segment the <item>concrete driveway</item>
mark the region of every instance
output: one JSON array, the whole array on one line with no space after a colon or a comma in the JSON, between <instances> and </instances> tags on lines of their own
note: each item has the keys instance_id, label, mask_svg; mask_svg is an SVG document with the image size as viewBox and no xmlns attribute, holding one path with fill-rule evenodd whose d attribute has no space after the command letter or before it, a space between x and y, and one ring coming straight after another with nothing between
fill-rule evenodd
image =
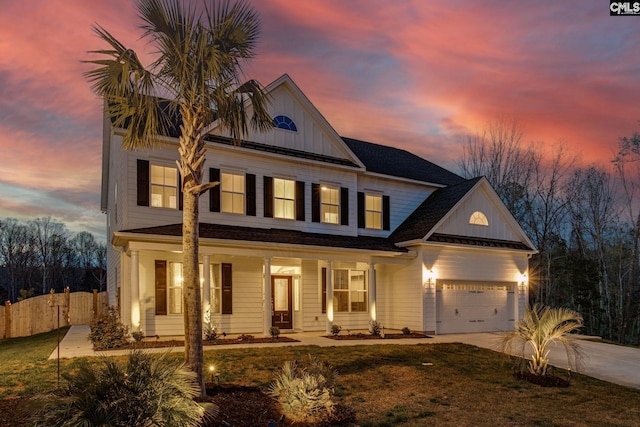
<instances>
[{"instance_id":1,"label":"concrete driveway","mask_svg":"<svg viewBox=\"0 0 640 427\"><path fill-rule=\"evenodd\" d=\"M640 389L640 349L589 341L578 335L585 355L583 374L617 384ZM440 335L427 339L348 340L338 341L324 338L320 332L291 333L290 336L300 341L293 343L265 344L248 344L252 346L269 346L310 345L324 346L374 345L385 344L408 345L438 343L463 343L497 351L501 333L480 333ZM60 343L60 358L95 356L101 353L94 352L90 343L87 338L90 331L87 325L72 326ZM551 364L560 368L568 368L566 356L563 345L558 344L551 350L550 357ZM128 350L117 350L106 353L111 355L122 354L127 354ZM227 346L207 347L207 350L217 350L227 348ZM50 359L55 359L58 355L58 348L51 354ZM166 349L156 349L156 351L166 351ZM235 349L243 345L234 345ZM184 348L176 348L177 352Z\"/></svg>"},{"instance_id":2,"label":"concrete driveway","mask_svg":"<svg viewBox=\"0 0 640 427\"><path fill-rule=\"evenodd\" d=\"M627 347L599 342L588 341L589 337L578 336L573 339L579 339L584 355L584 367L581 372L586 375L617 384L640 389L640 348ZM455 334L436 336L431 342L458 342L498 351L499 333L474 333L472 334ZM565 369L569 368L564 347L560 344L556 344L551 350L549 358L552 365Z\"/></svg>"}]
</instances>

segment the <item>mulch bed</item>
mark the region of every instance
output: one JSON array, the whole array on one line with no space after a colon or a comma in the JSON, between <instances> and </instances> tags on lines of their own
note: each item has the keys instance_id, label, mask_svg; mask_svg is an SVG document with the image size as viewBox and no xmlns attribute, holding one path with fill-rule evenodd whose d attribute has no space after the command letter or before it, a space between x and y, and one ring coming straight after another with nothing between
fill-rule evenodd
<instances>
[{"instance_id":1,"label":"mulch bed","mask_svg":"<svg viewBox=\"0 0 640 427\"><path fill-rule=\"evenodd\" d=\"M217 405L219 411L217 419L204 424L203 427L256 426L267 426L269 421L274 421L278 427L288 426L305 427L344 426L356 421L355 413L351 408L337 403L332 416L323 422L318 424L295 423L282 417L277 401L257 387L229 384L215 385L207 382L207 393L211 398L211 402Z\"/></svg>"},{"instance_id":2,"label":"mulch bed","mask_svg":"<svg viewBox=\"0 0 640 427\"><path fill-rule=\"evenodd\" d=\"M355 333L357 334L335 335L327 335L323 337L335 340L366 340L375 339L379 340L386 339L391 339L424 338L432 338L429 336L424 334L418 333L402 334L404 333L390 334L386 333L384 338L375 335L362 333Z\"/></svg>"},{"instance_id":3,"label":"mulch bed","mask_svg":"<svg viewBox=\"0 0 640 427\"><path fill-rule=\"evenodd\" d=\"M243 338L225 338L214 340L207 340L203 341L203 346L217 346L224 345L247 344L270 343L286 343L299 342L299 340L287 337L271 338L273 337L256 337L246 336ZM184 340L144 340L139 342L133 342L116 348L104 349L107 350L140 349L174 347L184 347Z\"/></svg>"},{"instance_id":4,"label":"mulch bed","mask_svg":"<svg viewBox=\"0 0 640 427\"><path fill-rule=\"evenodd\" d=\"M539 385L543 387L560 387L562 388L569 387L570 384L568 380L551 375L536 375L529 372L515 372L514 375L515 378L521 380L525 380L531 383Z\"/></svg>"}]
</instances>

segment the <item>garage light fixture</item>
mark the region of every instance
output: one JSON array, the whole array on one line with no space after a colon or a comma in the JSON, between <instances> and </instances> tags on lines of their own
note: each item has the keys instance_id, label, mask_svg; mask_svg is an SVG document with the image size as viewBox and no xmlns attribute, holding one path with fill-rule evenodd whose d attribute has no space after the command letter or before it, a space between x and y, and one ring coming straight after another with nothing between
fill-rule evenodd
<instances>
[{"instance_id":1,"label":"garage light fixture","mask_svg":"<svg viewBox=\"0 0 640 427\"><path fill-rule=\"evenodd\" d=\"M432 270L427 270L425 273L425 281L423 284L424 288L427 289L435 285L436 277L436 273Z\"/></svg>"},{"instance_id":2,"label":"garage light fixture","mask_svg":"<svg viewBox=\"0 0 640 427\"><path fill-rule=\"evenodd\" d=\"M517 277L518 285L522 288L526 287L528 280L527 274L526 273L524 274L518 274L518 279Z\"/></svg>"}]
</instances>

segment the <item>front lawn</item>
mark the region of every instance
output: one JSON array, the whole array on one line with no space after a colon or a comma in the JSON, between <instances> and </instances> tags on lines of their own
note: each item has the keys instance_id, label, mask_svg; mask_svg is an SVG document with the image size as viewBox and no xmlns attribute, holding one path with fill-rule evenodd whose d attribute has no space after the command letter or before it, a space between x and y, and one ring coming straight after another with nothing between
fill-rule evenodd
<instances>
[{"instance_id":1,"label":"front lawn","mask_svg":"<svg viewBox=\"0 0 640 427\"><path fill-rule=\"evenodd\" d=\"M640 391L573 374L569 388L546 388L514 379L511 363L501 354L472 346L457 344L420 344L405 346L386 345L342 347L228 348L205 351L205 365L214 364L222 382L258 386L266 389L274 374L286 360L301 359L311 354L331 363L340 373L335 394L340 401L354 409L360 426L475 426L479 425L496 426L530 425L545 426L640 426ZM27 396L56 386L57 362L46 360L57 344L54 332L33 337L0 341L0 362L3 368L0 383L0 398ZM73 369L78 360L62 360L62 372ZM176 351L170 358L181 362L183 354ZM566 376L565 371L557 371L558 376Z\"/></svg>"}]
</instances>

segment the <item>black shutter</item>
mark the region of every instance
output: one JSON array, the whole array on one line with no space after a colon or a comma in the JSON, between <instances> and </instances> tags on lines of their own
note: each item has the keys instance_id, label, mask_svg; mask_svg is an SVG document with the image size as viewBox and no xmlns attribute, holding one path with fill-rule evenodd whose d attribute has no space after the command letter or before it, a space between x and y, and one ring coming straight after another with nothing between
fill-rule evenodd
<instances>
[{"instance_id":1,"label":"black shutter","mask_svg":"<svg viewBox=\"0 0 640 427\"><path fill-rule=\"evenodd\" d=\"M264 217L273 218L273 196L274 192L273 185L273 178L265 176L263 180L263 184L264 186L263 190L264 196Z\"/></svg>"},{"instance_id":2,"label":"black shutter","mask_svg":"<svg viewBox=\"0 0 640 427\"><path fill-rule=\"evenodd\" d=\"M343 186L340 190L340 225L349 225L349 189L344 187Z\"/></svg>"},{"instance_id":3,"label":"black shutter","mask_svg":"<svg viewBox=\"0 0 640 427\"><path fill-rule=\"evenodd\" d=\"M182 177L180 173L178 171L178 181L177 185L178 191L178 197L179 207L178 205L179 210L183 210L183 198L184 200L183 193L183 188Z\"/></svg>"},{"instance_id":4,"label":"black shutter","mask_svg":"<svg viewBox=\"0 0 640 427\"><path fill-rule=\"evenodd\" d=\"M209 190L209 208L210 212L220 212L221 183ZM214 168L209 168L209 182L220 182L221 178L220 169Z\"/></svg>"},{"instance_id":5,"label":"black shutter","mask_svg":"<svg viewBox=\"0 0 640 427\"><path fill-rule=\"evenodd\" d=\"M155 315L167 315L167 272L166 261L162 260L155 260Z\"/></svg>"},{"instance_id":6,"label":"black shutter","mask_svg":"<svg viewBox=\"0 0 640 427\"><path fill-rule=\"evenodd\" d=\"M358 228L365 228L365 196L364 192L358 192L357 195L358 217Z\"/></svg>"},{"instance_id":7,"label":"black shutter","mask_svg":"<svg viewBox=\"0 0 640 427\"><path fill-rule=\"evenodd\" d=\"M319 184L312 183L312 222L316 223L320 222L321 210L321 188Z\"/></svg>"},{"instance_id":8,"label":"black shutter","mask_svg":"<svg viewBox=\"0 0 640 427\"><path fill-rule=\"evenodd\" d=\"M305 183L300 181L296 181L295 186L295 212L296 220L301 221L305 221Z\"/></svg>"},{"instance_id":9,"label":"black shutter","mask_svg":"<svg viewBox=\"0 0 640 427\"><path fill-rule=\"evenodd\" d=\"M251 216L256 216L256 174L246 174L245 181L246 210L246 215Z\"/></svg>"},{"instance_id":10,"label":"black shutter","mask_svg":"<svg viewBox=\"0 0 640 427\"><path fill-rule=\"evenodd\" d=\"M221 275L222 295L221 299L222 305L222 314L232 314L232 264L226 263L221 264Z\"/></svg>"},{"instance_id":11,"label":"black shutter","mask_svg":"<svg viewBox=\"0 0 640 427\"><path fill-rule=\"evenodd\" d=\"M323 266L322 271L322 313L326 313L327 309L327 268Z\"/></svg>"},{"instance_id":12,"label":"black shutter","mask_svg":"<svg viewBox=\"0 0 640 427\"><path fill-rule=\"evenodd\" d=\"M383 196L382 200L383 204L383 216L382 220L383 224L383 230L390 230L390 197L388 196Z\"/></svg>"},{"instance_id":13,"label":"black shutter","mask_svg":"<svg viewBox=\"0 0 640 427\"><path fill-rule=\"evenodd\" d=\"M137 159L137 206L149 206L150 182L150 170L149 161L140 159Z\"/></svg>"}]
</instances>

